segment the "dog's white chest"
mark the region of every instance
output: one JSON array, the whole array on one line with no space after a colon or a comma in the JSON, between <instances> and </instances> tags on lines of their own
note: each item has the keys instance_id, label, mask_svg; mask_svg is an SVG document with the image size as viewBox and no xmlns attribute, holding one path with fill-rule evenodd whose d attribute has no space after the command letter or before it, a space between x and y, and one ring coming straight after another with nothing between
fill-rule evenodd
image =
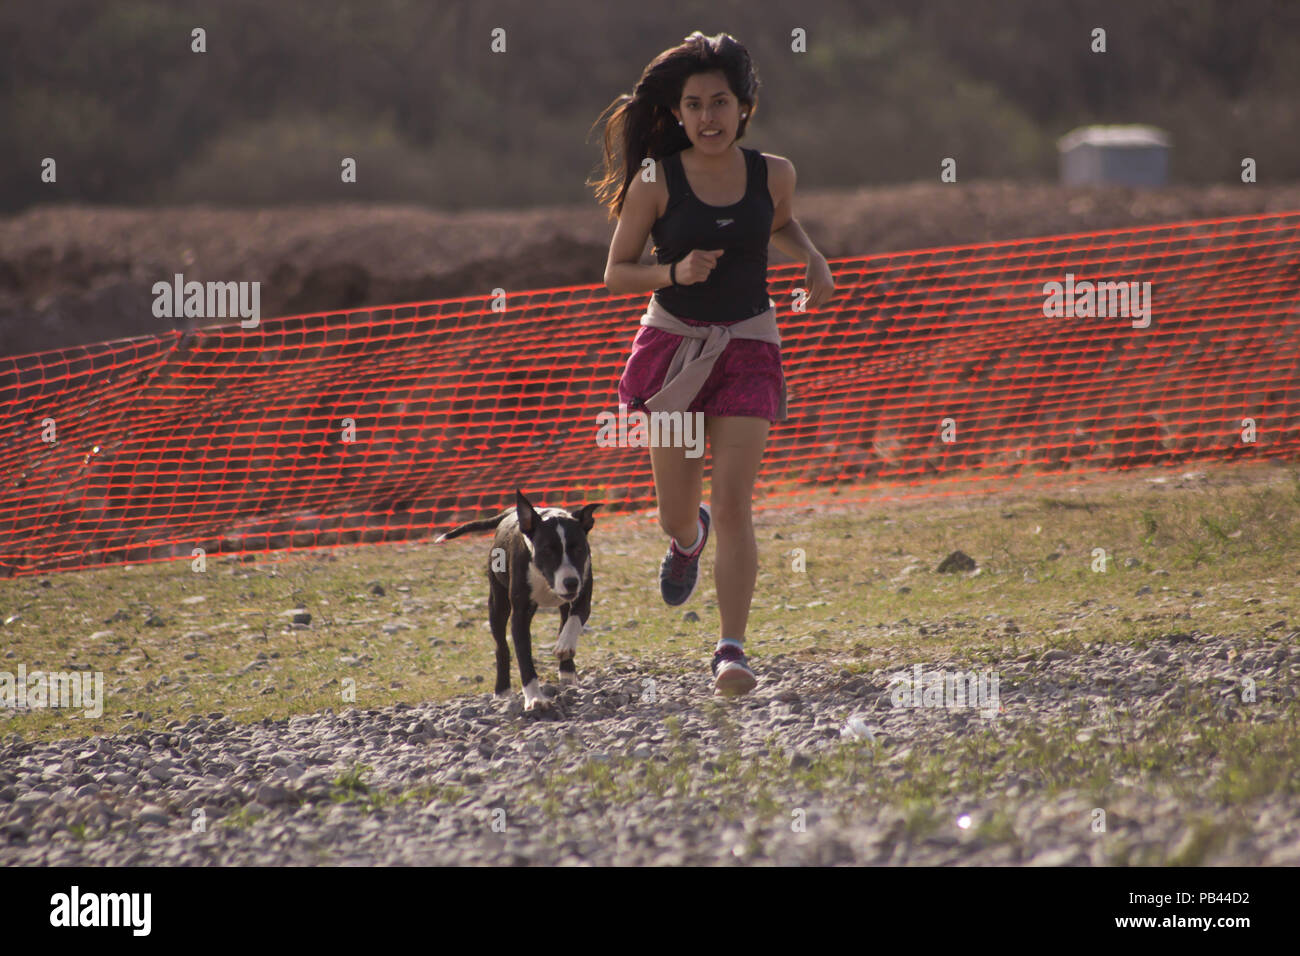
<instances>
[{"instance_id":1,"label":"dog's white chest","mask_svg":"<svg viewBox=\"0 0 1300 956\"><path fill-rule=\"evenodd\" d=\"M531 562L528 566L527 579L531 590L530 599L539 606L548 607L558 607L567 602L552 591L544 577Z\"/></svg>"}]
</instances>

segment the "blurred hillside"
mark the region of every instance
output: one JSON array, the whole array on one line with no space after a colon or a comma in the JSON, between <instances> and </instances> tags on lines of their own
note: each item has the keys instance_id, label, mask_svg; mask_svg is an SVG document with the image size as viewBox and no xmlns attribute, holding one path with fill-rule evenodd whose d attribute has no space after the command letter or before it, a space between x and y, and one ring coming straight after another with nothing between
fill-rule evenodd
<instances>
[{"instance_id":1,"label":"blurred hillside","mask_svg":"<svg viewBox=\"0 0 1300 956\"><path fill-rule=\"evenodd\" d=\"M194 281L260 281L263 317L452 297L487 297L493 288L517 289L601 283L613 226L592 202L562 206L444 212L408 205L366 204L272 207L255 211L197 206L145 209L42 205L0 220L0 356L186 328L152 315L152 284L180 272ZM933 183L837 190L802 187L795 208L804 229L827 258L1013 238L1130 227L1136 225L1300 209L1300 186L1218 185L1146 189L983 182L948 185ZM634 330L645 297L635 296L627 308L628 328ZM768 250L771 266L789 261L777 249Z\"/></svg>"},{"instance_id":2,"label":"blurred hillside","mask_svg":"<svg viewBox=\"0 0 1300 956\"><path fill-rule=\"evenodd\" d=\"M271 205L280 203L370 201L424 204L452 210L593 202L583 183L600 157L591 124L616 94L630 91L646 62L693 30L733 32L754 54L763 86L747 142L795 160L802 182L830 188L937 179L941 158L956 157L959 179L1055 180L1057 136L1087 122L1151 122L1171 132L1173 183L1235 183L1244 155L1257 159L1261 184L1300 180L1296 91L1300 89L1300 5L1292 0L1163 0L1051 3L1034 0L820 0L791 7L778 1L646 3L372 0L228 0L200 3L183 0L44 0L0 4L0 210L12 212L40 203ZM1090 31L1099 25L1107 30L1108 53L1090 52ZM40 183L40 163L47 156L58 162L58 183ZM357 159L359 182L340 183L340 160ZM190 31L206 29L207 53L190 52ZM794 28L807 30L808 53L790 52ZM492 29L505 29L506 52L490 51Z\"/></svg>"}]
</instances>

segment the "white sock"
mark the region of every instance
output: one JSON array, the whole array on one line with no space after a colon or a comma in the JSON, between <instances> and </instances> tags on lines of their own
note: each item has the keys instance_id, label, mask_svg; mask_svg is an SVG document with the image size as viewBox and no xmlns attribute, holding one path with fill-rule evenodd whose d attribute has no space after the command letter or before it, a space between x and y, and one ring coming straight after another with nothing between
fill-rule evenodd
<instances>
[{"instance_id":1,"label":"white sock","mask_svg":"<svg viewBox=\"0 0 1300 956\"><path fill-rule=\"evenodd\" d=\"M743 651L743 645L742 641L735 639L724 638L719 640L715 648L715 652L722 650L724 646L730 645L734 646Z\"/></svg>"},{"instance_id":2,"label":"white sock","mask_svg":"<svg viewBox=\"0 0 1300 956\"><path fill-rule=\"evenodd\" d=\"M698 527L697 537L692 545L688 548L681 545L675 538L673 539L677 544L680 549L689 554L695 550L699 545L704 533L704 529L702 521L697 520L697 529Z\"/></svg>"}]
</instances>

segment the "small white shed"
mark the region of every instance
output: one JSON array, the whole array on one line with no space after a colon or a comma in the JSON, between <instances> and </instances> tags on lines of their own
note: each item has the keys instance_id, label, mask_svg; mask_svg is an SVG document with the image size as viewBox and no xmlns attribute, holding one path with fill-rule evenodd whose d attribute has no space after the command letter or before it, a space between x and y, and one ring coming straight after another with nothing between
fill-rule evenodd
<instances>
[{"instance_id":1,"label":"small white shed","mask_svg":"<svg viewBox=\"0 0 1300 956\"><path fill-rule=\"evenodd\" d=\"M1143 125L1082 126L1058 139L1061 182L1066 185L1111 184L1142 186L1161 186L1167 184L1170 137L1159 128Z\"/></svg>"}]
</instances>

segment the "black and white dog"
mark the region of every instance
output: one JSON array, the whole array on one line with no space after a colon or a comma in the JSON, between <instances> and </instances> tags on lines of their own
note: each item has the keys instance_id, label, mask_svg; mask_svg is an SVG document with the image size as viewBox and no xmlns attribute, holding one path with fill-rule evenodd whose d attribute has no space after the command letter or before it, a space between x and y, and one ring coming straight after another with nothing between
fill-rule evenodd
<instances>
[{"instance_id":1,"label":"black and white dog","mask_svg":"<svg viewBox=\"0 0 1300 956\"><path fill-rule=\"evenodd\" d=\"M593 578L587 535L595 523L592 514L601 503L588 504L574 514L559 508L536 509L517 488L516 507L489 518L464 524L436 538L435 543L469 532L497 529L488 563L490 625L496 645L497 674L494 693L504 697L510 690L510 652L505 638L508 619L521 674L526 711L550 706L550 699L542 696L532 656L531 621L539 606L560 608L560 629L554 652L559 661L561 683L577 683L575 657L578 640L590 615Z\"/></svg>"}]
</instances>

